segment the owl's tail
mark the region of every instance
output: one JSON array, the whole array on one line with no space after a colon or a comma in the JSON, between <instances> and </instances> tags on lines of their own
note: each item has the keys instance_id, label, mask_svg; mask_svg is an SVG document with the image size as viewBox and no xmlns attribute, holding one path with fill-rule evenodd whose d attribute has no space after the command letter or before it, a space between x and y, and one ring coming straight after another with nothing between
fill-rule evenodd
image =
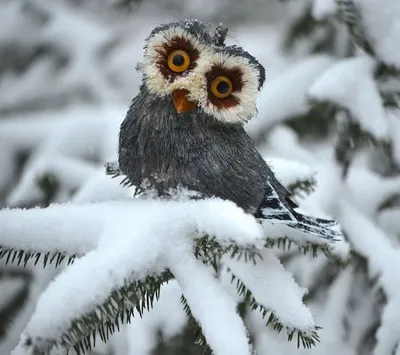
<instances>
[{"instance_id":1,"label":"owl's tail","mask_svg":"<svg viewBox=\"0 0 400 355\"><path fill-rule=\"evenodd\" d=\"M261 220L266 220L272 223L280 223L301 231L310 234L332 241L338 241L342 239L342 233L337 222L337 221L307 216L297 212L289 205L291 201L285 204L280 201L280 199L275 196L269 196L263 203L256 215L257 218Z\"/></svg>"}]
</instances>

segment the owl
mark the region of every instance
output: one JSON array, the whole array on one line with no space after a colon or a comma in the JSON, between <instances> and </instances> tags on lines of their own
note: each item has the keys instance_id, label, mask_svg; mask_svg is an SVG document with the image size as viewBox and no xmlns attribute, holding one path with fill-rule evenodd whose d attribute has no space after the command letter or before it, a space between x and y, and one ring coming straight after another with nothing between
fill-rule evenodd
<instances>
[{"instance_id":1,"label":"owl","mask_svg":"<svg viewBox=\"0 0 400 355\"><path fill-rule=\"evenodd\" d=\"M303 215L294 210L298 207L291 199L289 193L276 177L255 147L244 129L244 124L257 114L256 100L265 80L265 69L254 57L237 45L225 45L227 30L219 26L212 32L208 27L193 18L181 21L168 23L155 28L147 38L143 58L137 67L143 78L138 95L133 99L126 116L120 127L118 157L119 168L131 183L141 190L152 189L159 196L168 196L172 191L182 188L196 192L196 198L216 197L232 201L249 213L261 220L286 224L291 227L329 239L338 238L338 232L333 228L336 222Z\"/></svg>"}]
</instances>

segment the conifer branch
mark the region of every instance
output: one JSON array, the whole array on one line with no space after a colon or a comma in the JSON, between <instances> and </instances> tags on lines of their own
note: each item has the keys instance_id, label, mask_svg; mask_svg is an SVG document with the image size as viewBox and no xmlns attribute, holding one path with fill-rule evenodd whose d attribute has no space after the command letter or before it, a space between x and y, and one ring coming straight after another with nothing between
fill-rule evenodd
<instances>
[{"instance_id":1,"label":"conifer branch","mask_svg":"<svg viewBox=\"0 0 400 355\"><path fill-rule=\"evenodd\" d=\"M355 43L367 53L373 57L377 57L375 51L366 34L365 28L364 28L360 11L359 9L353 0L336 0L338 11L338 15L341 21L346 24L353 39Z\"/></svg>"},{"instance_id":2,"label":"conifer branch","mask_svg":"<svg viewBox=\"0 0 400 355\"><path fill-rule=\"evenodd\" d=\"M239 260L243 258L246 262L252 261L255 265L257 262L257 258L261 258L259 251L253 246L243 247L236 244L232 242L229 246L223 246L213 237L208 236L204 236L197 239L194 249L194 254L197 259L201 259L205 264L212 265L215 270L223 255L228 254L231 258L235 258Z\"/></svg>"},{"instance_id":3,"label":"conifer branch","mask_svg":"<svg viewBox=\"0 0 400 355\"><path fill-rule=\"evenodd\" d=\"M52 252L28 252L24 250L19 249L15 249L8 247L0 245L0 259L5 259L5 264L12 264L25 267L30 260L33 260L35 267L39 262L45 267L48 265L54 265L54 267L59 267L65 259L68 265L72 264L76 256L77 255L69 255L65 252L61 252L56 251Z\"/></svg>"},{"instance_id":4,"label":"conifer branch","mask_svg":"<svg viewBox=\"0 0 400 355\"><path fill-rule=\"evenodd\" d=\"M189 306L185 297L182 294L181 298L181 302L183 306L184 311L188 317L188 324L192 331L195 338L195 343L200 345L203 349L203 355L211 355L212 353L211 349L207 343L207 342L203 334L202 329L201 327L193 316Z\"/></svg>"},{"instance_id":5,"label":"conifer branch","mask_svg":"<svg viewBox=\"0 0 400 355\"><path fill-rule=\"evenodd\" d=\"M290 251L294 244L297 249L305 255L310 253L313 257L317 257L321 253L325 255L326 257L330 258L334 257L331 252L333 247L329 244L319 244L308 242L301 244L294 240L290 239L287 237L275 238L277 239L269 238L266 239L265 247L270 249L275 248L281 249L283 251Z\"/></svg>"},{"instance_id":6,"label":"conifer branch","mask_svg":"<svg viewBox=\"0 0 400 355\"><path fill-rule=\"evenodd\" d=\"M284 329L285 329L287 333L288 341L292 341L297 335L297 349L301 345L305 348L309 349L313 346L316 346L316 343L320 341L319 336L317 332L322 328L317 325L311 333L312 334L307 334L307 333L298 329L292 329L280 322L278 317L271 311L266 308L262 305L257 302L252 293L239 278L238 278L228 269L231 274L231 283L236 281L236 285L237 291L239 295L244 297L244 302L249 306L251 310L258 310L262 314L262 318L267 320L266 326L271 328L279 333Z\"/></svg>"},{"instance_id":7,"label":"conifer branch","mask_svg":"<svg viewBox=\"0 0 400 355\"><path fill-rule=\"evenodd\" d=\"M104 303L87 312L85 315L72 321L70 327L61 335L60 339L35 339L28 337L25 345L32 348L34 353L38 355L46 355L46 350L59 347L67 349L73 348L78 355L84 354L92 349L95 345L97 334L103 342L107 342L110 335L120 330L120 324L130 323L132 318L137 313L141 318L145 310L150 311L153 307L154 301L159 299L161 285L173 279L173 276L169 270L165 270L162 274L147 276L146 278L132 282L128 282L122 287L117 290L113 291Z\"/></svg>"},{"instance_id":8,"label":"conifer branch","mask_svg":"<svg viewBox=\"0 0 400 355\"><path fill-rule=\"evenodd\" d=\"M293 195L301 195L301 193L305 193L307 195L311 194L315 189L317 183L314 177L313 178L307 179L300 179L293 183L287 186L287 190Z\"/></svg>"}]
</instances>

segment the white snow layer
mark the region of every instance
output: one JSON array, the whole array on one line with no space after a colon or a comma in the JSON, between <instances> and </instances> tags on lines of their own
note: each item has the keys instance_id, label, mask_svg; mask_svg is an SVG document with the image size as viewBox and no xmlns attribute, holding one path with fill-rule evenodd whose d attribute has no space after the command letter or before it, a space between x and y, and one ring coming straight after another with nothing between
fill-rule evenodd
<instances>
[{"instance_id":1,"label":"white snow layer","mask_svg":"<svg viewBox=\"0 0 400 355\"><path fill-rule=\"evenodd\" d=\"M256 135L266 130L272 126L291 117L306 113L309 108L307 101L306 93L311 85L328 67L334 63L334 59L328 56L316 55L316 56L305 59L297 63L285 72L264 85L266 86L261 93L258 103L258 116L250 121L246 126L246 129L250 135Z\"/></svg>"},{"instance_id":2,"label":"white snow layer","mask_svg":"<svg viewBox=\"0 0 400 355\"><path fill-rule=\"evenodd\" d=\"M163 334L163 339L167 340L181 332L187 321L187 317L183 309L180 299L183 291L177 281L171 281L162 286L160 292L160 299L155 303L151 312L144 312L141 318L137 317L128 325L122 329L122 334L115 334L117 337L116 342L118 346L114 350L116 355L149 355L157 344L158 338L158 331L161 330ZM126 349L120 348L121 340L127 343Z\"/></svg>"},{"instance_id":3,"label":"white snow layer","mask_svg":"<svg viewBox=\"0 0 400 355\"><path fill-rule=\"evenodd\" d=\"M394 65L400 68L400 49L398 45L398 41L400 37L400 24L399 20L400 16L400 3L396 0L357 0L356 2L360 10L363 24L366 34L377 54L378 58L390 65Z\"/></svg>"},{"instance_id":4,"label":"white snow layer","mask_svg":"<svg viewBox=\"0 0 400 355\"><path fill-rule=\"evenodd\" d=\"M121 106L107 105L102 105L98 107L73 107L68 109L48 112L27 117L23 116L0 121L0 164L11 168L0 175L0 190L6 186L13 178L15 159L17 153L34 149L22 171L19 183L13 188L8 199L8 205L16 206L22 203L28 203L42 196L35 180L47 173L51 173L59 179L63 189L73 189L84 183L94 171L95 166L87 160L98 160L103 163L107 158L116 154L119 126L123 116L124 110Z\"/></svg>"},{"instance_id":5,"label":"white snow layer","mask_svg":"<svg viewBox=\"0 0 400 355\"><path fill-rule=\"evenodd\" d=\"M309 96L320 101L328 100L333 101L342 106L350 110L355 120L357 120L362 128L378 139L384 139L389 137L390 130L379 92L373 77L373 73L376 63L370 57L364 56L341 60L339 63L334 65L318 78L308 91Z\"/></svg>"},{"instance_id":6,"label":"white snow layer","mask_svg":"<svg viewBox=\"0 0 400 355\"><path fill-rule=\"evenodd\" d=\"M0 245L17 250L23 250L27 252L65 252L69 255L76 254L81 256L98 245L98 239L103 227L104 218L109 214L112 209L112 204L84 204L80 205L66 204L64 205L52 205L45 209L38 208L28 209L12 209L6 208L0 210Z\"/></svg>"},{"instance_id":7,"label":"white snow layer","mask_svg":"<svg viewBox=\"0 0 400 355\"><path fill-rule=\"evenodd\" d=\"M317 171L310 166L299 161L292 159L288 159L277 157L265 157L266 161L281 183L286 187L301 182L305 181L314 180Z\"/></svg>"},{"instance_id":8,"label":"white snow layer","mask_svg":"<svg viewBox=\"0 0 400 355\"><path fill-rule=\"evenodd\" d=\"M370 276L379 276L379 283L383 288L388 299L383 312L381 325L377 332L377 343L373 354L380 355L392 354L400 339L400 334L398 331L398 325L400 321L400 295L398 286L400 283L400 278L398 270L400 270L400 250L392 246L388 238L380 228L346 201L342 200L340 204L341 205L339 219L347 232L350 239L356 250L368 259Z\"/></svg>"},{"instance_id":9,"label":"white snow layer","mask_svg":"<svg viewBox=\"0 0 400 355\"><path fill-rule=\"evenodd\" d=\"M210 293L222 293L222 284L220 292L212 277L203 276L208 272L199 270L201 266L190 267L190 260L180 266L173 264L190 257L178 252L182 248L189 248L198 235L196 231L217 237L222 242L233 240L240 245L254 244L263 237L262 229L255 219L231 202L215 199L182 202L170 201L144 201L134 200L82 205L80 212L78 204L76 215L66 214L65 210L69 206L54 208L52 218L60 226L59 233L65 235L61 227L65 224L70 236L79 228L83 230L88 229L85 224L84 217L92 216L89 231L93 235L93 225L101 233L99 246L76 261L55 279L46 290L38 302L36 311L28 325L25 334L35 339L39 338L58 339L68 328L72 321L105 301L110 293L122 286L127 282L139 279L168 267L176 271L189 295L188 301L193 303L193 291L199 287L198 278L204 277L201 287L210 283ZM40 221L46 221L37 214L47 215L47 210L34 210L37 229L46 234L45 226L40 226ZM223 348L222 343L231 341L230 337L215 343L211 340L217 354L229 354ZM204 322L203 317L207 317L207 327L215 314L199 315L195 305L200 322ZM8 230L16 234L24 228L19 225L13 225ZM32 211L16 211L4 210L0 214L23 213L28 214ZM204 330L208 336L215 339L215 330ZM248 348L246 335L243 330L243 344ZM29 245L29 241L23 240L16 244ZM231 309L230 305L221 299L227 309ZM90 213L84 210L90 206L92 209ZM83 243L77 236L75 243ZM185 274L185 268L192 271ZM218 338L227 332L220 332ZM62 217L70 223L62 222ZM79 299L73 296L80 293ZM237 317L239 322L240 318L236 314L231 317ZM69 302L74 298L77 302Z\"/></svg>"},{"instance_id":10,"label":"white snow layer","mask_svg":"<svg viewBox=\"0 0 400 355\"><path fill-rule=\"evenodd\" d=\"M228 258L224 258L224 263L246 286L251 291L257 302L273 312L278 317L280 321L291 329L297 329L310 335L315 326L313 318L310 311L304 304L302 300L306 290L300 288L295 282L292 274L285 270L283 266L271 250L264 250L261 254L263 260L257 259L256 266L252 263Z\"/></svg>"},{"instance_id":11,"label":"white snow layer","mask_svg":"<svg viewBox=\"0 0 400 355\"><path fill-rule=\"evenodd\" d=\"M335 0L313 0L312 11L312 16L317 20L322 20L327 17L335 13L336 9L336 5Z\"/></svg>"},{"instance_id":12,"label":"white snow layer","mask_svg":"<svg viewBox=\"0 0 400 355\"><path fill-rule=\"evenodd\" d=\"M211 270L206 267L202 262L195 259L191 252L191 246L183 244L177 248L173 247L170 257L171 270L182 288L193 315L201 326L207 342L217 355L250 355L251 351L247 335L247 331L239 315L236 311L236 302L230 297L228 293L223 287L215 278Z\"/></svg>"}]
</instances>

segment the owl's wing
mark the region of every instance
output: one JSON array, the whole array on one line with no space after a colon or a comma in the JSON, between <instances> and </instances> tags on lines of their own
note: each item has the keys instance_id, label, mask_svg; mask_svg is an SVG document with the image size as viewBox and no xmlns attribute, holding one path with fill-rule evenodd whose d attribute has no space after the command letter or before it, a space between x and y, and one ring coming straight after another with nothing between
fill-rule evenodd
<instances>
[{"instance_id":1,"label":"owl's wing","mask_svg":"<svg viewBox=\"0 0 400 355\"><path fill-rule=\"evenodd\" d=\"M298 206L294 201L290 199L290 194L287 190L276 178L272 171L268 168L269 172L266 184L264 197L259 207L256 217L262 220L267 220L273 223L283 223L293 228L298 229L304 232L312 234L328 240L340 240L342 235L342 234L338 227L338 223L336 221L307 216L295 211Z\"/></svg>"}]
</instances>

